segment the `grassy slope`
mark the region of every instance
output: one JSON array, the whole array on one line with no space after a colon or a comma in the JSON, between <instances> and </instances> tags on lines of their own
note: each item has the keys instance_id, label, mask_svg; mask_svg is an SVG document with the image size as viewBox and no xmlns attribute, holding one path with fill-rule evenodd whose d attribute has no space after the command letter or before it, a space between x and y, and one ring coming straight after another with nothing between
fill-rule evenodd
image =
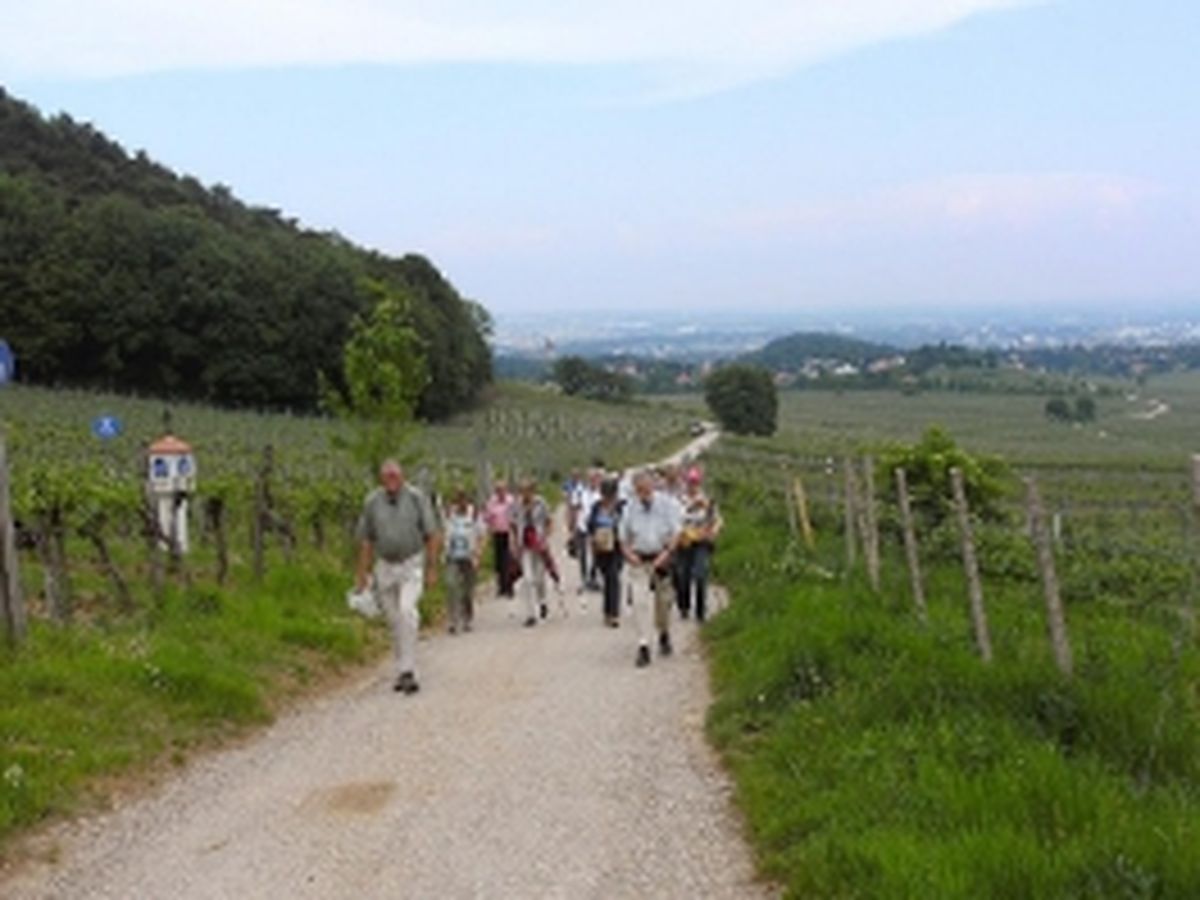
<instances>
[{"instance_id":1,"label":"grassy slope","mask_svg":"<svg viewBox=\"0 0 1200 900\"><path fill-rule=\"evenodd\" d=\"M786 883L794 897L1200 897L1200 691L1200 654L1193 638L1178 649L1179 623L1170 610L1140 596L1142 578L1109 587L1084 578L1091 565L1063 566L1078 676L1068 684L1052 668L1037 583L1021 577L989 578L987 592L997 663L984 668L972 654L960 567L952 561L930 566L931 623L923 630L912 619L901 560L889 557L882 596L873 596L857 574L832 578L787 549L786 526L774 466L764 483L730 447L710 462L731 523L717 558L718 576L733 590L734 606L708 627L717 700L710 717L710 733L731 764L765 872ZM772 444L805 455L913 436L922 428L876 398L848 395L814 413L810 395L793 397L785 435ZM930 419L975 428L974 446L992 452L1018 446L1018 414L989 398L930 397ZM1156 435L1156 461L1182 467L1187 437L1200 412L1196 391L1167 396L1176 418L1136 424ZM818 508L825 543L816 557L836 573L841 552L834 514ZM1028 456L1075 458L1035 422ZM1143 446L1130 438L1107 461L1125 467L1143 462ZM1068 439L1087 449L1087 435L1067 428Z\"/></svg>"}]
</instances>

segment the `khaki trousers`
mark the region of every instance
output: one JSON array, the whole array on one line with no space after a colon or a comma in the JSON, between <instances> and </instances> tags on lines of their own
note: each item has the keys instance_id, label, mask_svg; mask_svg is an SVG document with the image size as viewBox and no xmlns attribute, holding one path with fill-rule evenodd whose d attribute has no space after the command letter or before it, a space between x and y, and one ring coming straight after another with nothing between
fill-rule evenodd
<instances>
[{"instance_id":1,"label":"khaki trousers","mask_svg":"<svg viewBox=\"0 0 1200 900\"><path fill-rule=\"evenodd\" d=\"M655 636L655 629L659 634L670 633L670 610L673 599L673 587L669 572L663 575L656 574L648 562L628 569L627 580L630 604L633 611L635 627L640 645L650 646Z\"/></svg>"},{"instance_id":2,"label":"khaki trousers","mask_svg":"<svg viewBox=\"0 0 1200 900\"><path fill-rule=\"evenodd\" d=\"M381 559L376 561L374 572L377 599L391 630L394 656L398 673L411 672L415 674L416 652L420 623L418 605L424 589L424 559L422 554L418 554L402 562L394 563Z\"/></svg>"}]
</instances>

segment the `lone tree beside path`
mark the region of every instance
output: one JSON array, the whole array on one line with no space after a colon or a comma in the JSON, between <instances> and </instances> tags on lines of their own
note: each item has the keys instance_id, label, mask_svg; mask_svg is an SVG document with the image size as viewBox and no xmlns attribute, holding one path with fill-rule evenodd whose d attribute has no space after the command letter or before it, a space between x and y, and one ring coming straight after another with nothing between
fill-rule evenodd
<instances>
[{"instance_id":1,"label":"lone tree beside path","mask_svg":"<svg viewBox=\"0 0 1200 900\"><path fill-rule=\"evenodd\" d=\"M760 367L745 365L732 365L715 371L707 380L705 386L706 403L723 428L735 434L769 436L775 433L777 427L778 405L777 391L770 372Z\"/></svg>"}]
</instances>

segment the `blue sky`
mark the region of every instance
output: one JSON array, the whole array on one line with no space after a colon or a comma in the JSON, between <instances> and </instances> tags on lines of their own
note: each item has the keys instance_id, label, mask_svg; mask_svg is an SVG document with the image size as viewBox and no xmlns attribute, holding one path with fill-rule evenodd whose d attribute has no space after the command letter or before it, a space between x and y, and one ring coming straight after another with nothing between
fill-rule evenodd
<instances>
[{"instance_id":1,"label":"blue sky","mask_svg":"<svg viewBox=\"0 0 1200 900\"><path fill-rule=\"evenodd\" d=\"M170 166L386 252L425 252L466 293L500 314L599 309L647 312L1129 309L1200 302L1200 4L1188 0L765 0L565 4L548 0L274 0L180 4L135 0L1 2L0 84L49 113L64 110Z\"/></svg>"}]
</instances>

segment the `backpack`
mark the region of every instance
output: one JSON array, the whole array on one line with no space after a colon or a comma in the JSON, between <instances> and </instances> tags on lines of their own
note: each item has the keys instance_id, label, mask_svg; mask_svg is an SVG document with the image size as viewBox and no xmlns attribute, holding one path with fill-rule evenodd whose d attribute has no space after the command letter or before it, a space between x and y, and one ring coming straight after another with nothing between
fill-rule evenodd
<instances>
[{"instance_id":1,"label":"backpack","mask_svg":"<svg viewBox=\"0 0 1200 900\"><path fill-rule=\"evenodd\" d=\"M453 514L448 518L447 541L447 556L449 560L456 562L470 561L473 557L475 524L472 517Z\"/></svg>"},{"instance_id":2,"label":"backpack","mask_svg":"<svg viewBox=\"0 0 1200 900\"><path fill-rule=\"evenodd\" d=\"M598 501L593 507L591 515L592 533L592 540L594 552L602 554L612 553L616 550L617 536L617 525L619 514L615 508L612 513L605 513Z\"/></svg>"}]
</instances>

